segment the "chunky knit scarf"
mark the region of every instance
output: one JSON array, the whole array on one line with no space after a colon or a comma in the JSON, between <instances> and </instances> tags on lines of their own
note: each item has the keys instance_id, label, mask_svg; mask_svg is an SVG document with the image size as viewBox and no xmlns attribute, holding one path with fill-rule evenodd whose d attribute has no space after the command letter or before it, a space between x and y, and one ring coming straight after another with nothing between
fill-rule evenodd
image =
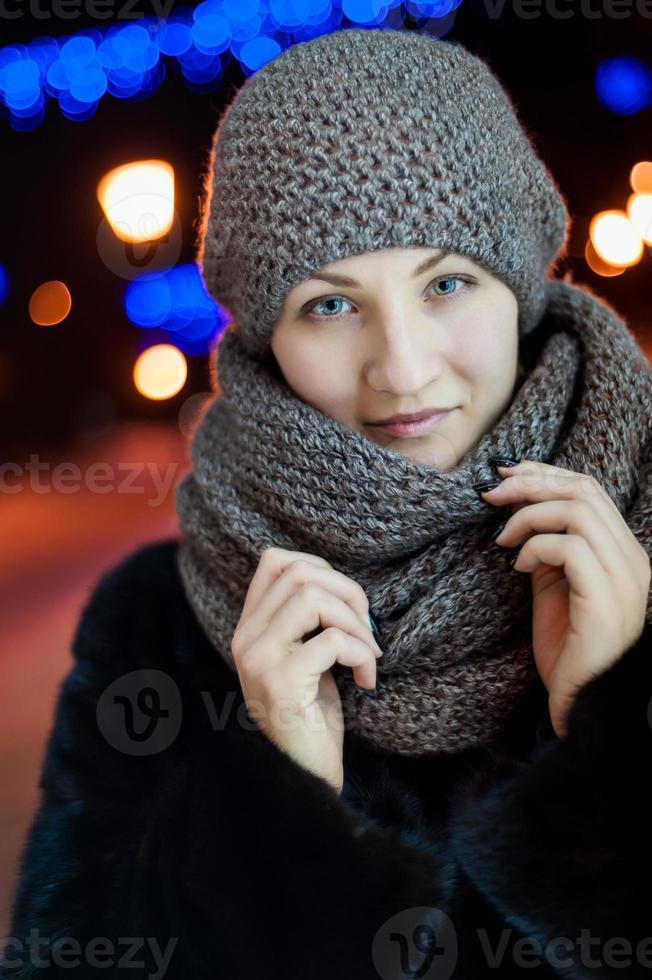
<instances>
[{"instance_id":1,"label":"chunky knit scarf","mask_svg":"<svg viewBox=\"0 0 652 980\"><path fill-rule=\"evenodd\" d=\"M416 464L392 450L381 447L299 399L267 363L249 358L231 329L222 336L217 351L219 389L196 430L191 450L194 467L177 486L177 505L182 531L178 559L186 594L207 636L234 670L231 642L249 584L264 549L273 546L320 555L363 587L379 625L385 656L378 661L377 691L358 688L350 669L337 664L331 668L341 694L345 725L380 746L405 754L459 750L495 742L511 710L539 680L531 646L531 577L510 569L510 552L491 543L490 532L510 514L479 499L471 484L497 477L488 457L496 455L538 460L594 476L613 499L640 543L652 554L652 373L644 354L617 313L601 297L567 280L552 280L546 312L534 333L520 342L525 376L498 422L447 472Z\"/></svg>"}]
</instances>

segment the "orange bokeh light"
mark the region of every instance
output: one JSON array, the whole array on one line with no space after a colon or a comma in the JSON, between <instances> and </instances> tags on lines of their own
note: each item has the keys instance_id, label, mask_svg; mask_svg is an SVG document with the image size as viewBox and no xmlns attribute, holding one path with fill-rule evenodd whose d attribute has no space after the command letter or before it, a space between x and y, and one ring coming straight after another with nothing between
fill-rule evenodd
<instances>
[{"instance_id":1,"label":"orange bokeh light","mask_svg":"<svg viewBox=\"0 0 652 980\"><path fill-rule=\"evenodd\" d=\"M70 292L63 282L56 280L51 280L42 284L34 290L30 299L28 308L30 317L34 323L40 326L53 326L64 320L70 311L72 305Z\"/></svg>"},{"instance_id":2,"label":"orange bokeh light","mask_svg":"<svg viewBox=\"0 0 652 980\"><path fill-rule=\"evenodd\" d=\"M589 237L597 255L611 266L620 267L629 267L634 265L641 259L644 249L644 243L639 233L630 220L626 212L614 209L601 212L595 215L591 221L589 231Z\"/></svg>"},{"instance_id":3,"label":"orange bokeh light","mask_svg":"<svg viewBox=\"0 0 652 980\"><path fill-rule=\"evenodd\" d=\"M178 393L185 383L187 376L187 363L182 351L170 344L158 344L147 349L140 354L134 366L134 380L137 390L148 399L161 400L172 397Z\"/></svg>"},{"instance_id":4,"label":"orange bokeh light","mask_svg":"<svg viewBox=\"0 0 652 980\"><path fill-rule=\"evenodd\" d=\"M652 193L652 161L641 161L634 165L630 173L630 184L634 192L643 194Z\"/></svg>"},{"instance_id":5,"label":"orange bokeh light","mask_svg":"<svg viewBox=\"0 0 652 980\"><path fill-rule=\"evenodd\" d=\"M595 250L592 243L589 238L586 244L584 255L586 261L591 270L597 274L604 277L612 277L620 275L625 272L627 267L619 267L611 265L602 259Z\"/></svg>"}]
</instances>

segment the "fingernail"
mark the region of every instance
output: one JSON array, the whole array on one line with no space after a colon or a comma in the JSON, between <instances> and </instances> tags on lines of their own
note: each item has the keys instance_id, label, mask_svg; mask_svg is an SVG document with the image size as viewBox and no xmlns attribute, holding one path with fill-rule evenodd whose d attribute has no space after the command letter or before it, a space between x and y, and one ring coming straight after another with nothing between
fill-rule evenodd
<instances>
[{"instance_id":1,"label":"fingernail","mask_svg":"<svg viewBox=\"0 0 652 980\"><path fill-rule=\"evenodd\" d=\"M495 456L497 457L489 457L489 461L492 465L497 466L509 467L517 465L521 462L521 459L517 459L508 457Z\"/></svg>"},{"instance_id":2,"label":"fingernail","mask_svg":"<svg viewBox=\"0 0 652 980\"><path fill-rule=\"evenodd\" d=\"M377 639L380 635L380 630L377 622L374 616L369 611L368 618L370 627L374 635L374 641L378 650L378 656L382 656L384 652L380 644Z\"/></svg>"},{"instance_id":3,"label":"fingernail","mask_svg":"<svg viewBox=\"0 0 652 980\"><path fill-rule=\"evenodd\" d=\"M501 533L505 527L507 522L504 522L495 530L491 536L491 540L494 541Z\"/></svg>"},{"instance_id":4,"label":"fingernail","mask_svg":"<svg viewBox=\"0 0 652 980\"><path fill-rule=\"evenodd\" d=\"M487 481L479 483L472 485L472 489L474 489L479 494L483 491L487 491L495 488L501 485L502 481Z\"/></svg>"}]
</instances>

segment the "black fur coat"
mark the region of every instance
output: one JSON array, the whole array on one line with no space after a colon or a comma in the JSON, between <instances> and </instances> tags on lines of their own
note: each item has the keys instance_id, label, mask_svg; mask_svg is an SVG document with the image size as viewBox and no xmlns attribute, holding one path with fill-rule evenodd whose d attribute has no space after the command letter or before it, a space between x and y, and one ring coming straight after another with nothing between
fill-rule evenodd
<instances>
[{"instance_id":1,"label":"black fur coat","mask_svg":"<svg viewBox=\"0 0 652 980\"><path fill-rule=\"evenodd\" d=\"M652 655L649 629L615 664L580 689L569 717L569 735L561 742L551 729L543 684L511 716L500 749L415 758L383 753L345 732L345 787L341 797L321 778L299 766L252 725L235 676L211 647L183 595L175 563L176 540L141 547L103 577L86 604L73 643L74 665L62 684L40 778L42 796L22 857L0 977L101 977L199 980L485 980L491 977L652 978L652 811L649 803L652 774Z\"/></svg>"}]
</instances>

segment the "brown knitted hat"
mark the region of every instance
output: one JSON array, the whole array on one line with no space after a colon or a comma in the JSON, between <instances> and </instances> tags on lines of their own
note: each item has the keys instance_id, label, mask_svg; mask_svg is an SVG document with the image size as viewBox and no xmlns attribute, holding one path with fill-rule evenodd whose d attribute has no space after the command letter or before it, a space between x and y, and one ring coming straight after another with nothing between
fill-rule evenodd
<instances>
[{"instance_id":1,"label":"brown knitted hat","mask_svg":"<svg viewBox=\"0 0 652 980\"><path fill-rule=\"evenodd\" d=\"M200 231L199 265L209 293L233 316L236 331L250 354L261 359L268 354L272 330L288 292L312 272L345 256L392 247L431 247L466 254L506 283L518 300L520 336L530 332L540 321L548 299L548 285L558 261L565 257L570 220L565 201L518 119L512 102L486 63L457 43L401 29L344 29L290 47L245 82L223 114L213 140Z\"/></svg>"}]
</instances>

